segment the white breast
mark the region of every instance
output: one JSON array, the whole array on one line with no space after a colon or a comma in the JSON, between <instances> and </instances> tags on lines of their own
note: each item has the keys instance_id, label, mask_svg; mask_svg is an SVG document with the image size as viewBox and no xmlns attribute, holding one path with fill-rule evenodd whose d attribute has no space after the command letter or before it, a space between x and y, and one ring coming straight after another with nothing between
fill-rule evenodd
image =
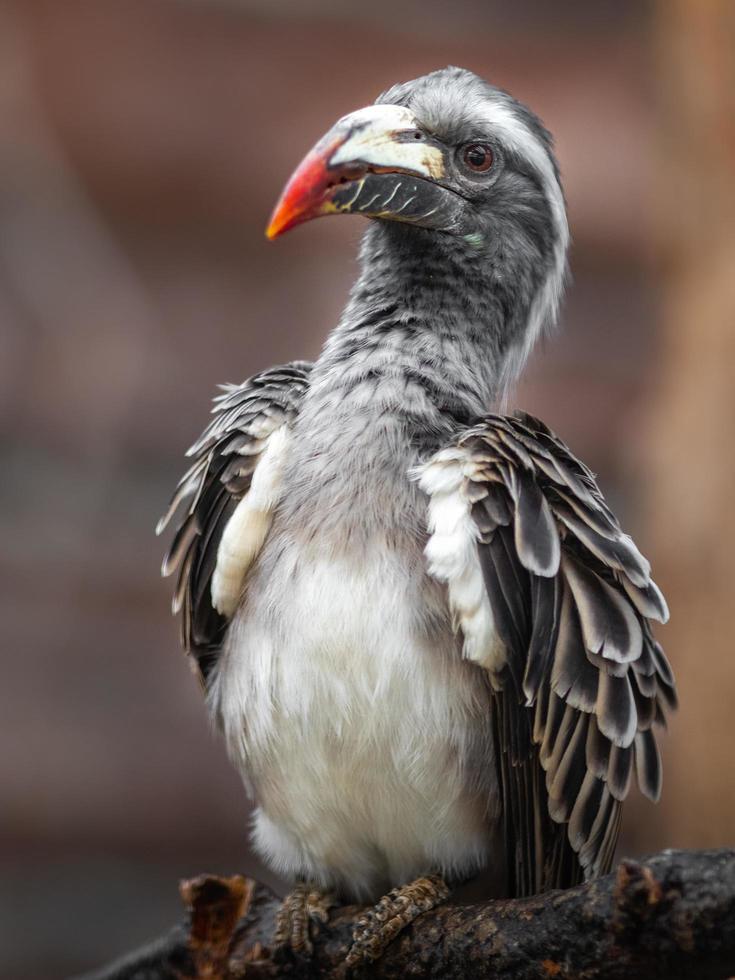
<instances>
[{"instance_id":1,"label":"white breast","mask_svg":"<svg viewBox=\"0 0 735 980\"><path fill-rule=\"evenodd\" d=\"M410 560L382 545L352 560L289 541L285 548L276 535L248 585L247 601L234 620L209 699L225 731L230 752L242 770L258 802L254 828L255 846L276 871L291 876L300 875L363 899L434 868L445 873L467 873L485 862L489 840L488 824L496 816L489 801L496 799L487 689L482 669L464 660L451 629L443 589L424 576L420 553Z\"/></svg>"}]
</instances>

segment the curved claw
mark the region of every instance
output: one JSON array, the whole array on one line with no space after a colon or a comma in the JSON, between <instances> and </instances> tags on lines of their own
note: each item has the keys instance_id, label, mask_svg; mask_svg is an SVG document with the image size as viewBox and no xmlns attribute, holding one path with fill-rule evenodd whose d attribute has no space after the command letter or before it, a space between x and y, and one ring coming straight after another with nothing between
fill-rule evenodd
<instances>
[{"instance_id":1,"label":"curved claw","mask_svg":"<svg viewBox=\"0 0 735 980\"><path fill-rule=\"evenodd\" d=\"M328 921L330 908L337 904L333 894L323 892L306 883L300 883L284 898L276 918L276 927L274 937L274 957L279 958L289 954L310 957L313 953L313 936L319 931L319 927Z\"/></svg>"},{"instance_id":2,"label":"curved claw","mask_svg":"<svg viewBox=\"0 0 735 980\"><path fill-rule=\"evenodd\" d=\"M345 961L346 968L351 969L365 961L373 961L379 958L397 935L423 913L432 909L446 900L451 892L440 875L428 875L391 891L356 921L353 933L353 942Z\"/></svg>"}]
</instances>

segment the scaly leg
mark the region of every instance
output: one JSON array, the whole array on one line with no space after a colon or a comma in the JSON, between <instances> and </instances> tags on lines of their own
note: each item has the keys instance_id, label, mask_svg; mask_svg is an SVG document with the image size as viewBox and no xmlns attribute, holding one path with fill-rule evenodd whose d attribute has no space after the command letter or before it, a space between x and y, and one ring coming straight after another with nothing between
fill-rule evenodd
<instances>
[{"instance_id":1,"label":"scaly leg","mask_svg":"<svg viewBox=\"0 0 735 980\"><path fill-rule=\"evenodd\" d=\"M428 875L391 891L356 921L353 933L353 943L345 961L346 967L351 968L366 960L373 961L379 958L387 947L400 932L420 915L442 903L449 895L449 888L439 875Z\"/></svg>"},{"instance_id":2,"label":"scaly leg","mask_svg":"<svg viewBox=\"0 0 735 980\"><path fill-rule=\"evenodd\" d=\"M274 944L276 951L282 953L287 950L298 955L310 956L313 951L312 930L318 931L319 927L328 921L330 907L336 904L334 897L317 889L306 883L299 883L284 899L277 914Z\"/></svg>"}]
</instances>

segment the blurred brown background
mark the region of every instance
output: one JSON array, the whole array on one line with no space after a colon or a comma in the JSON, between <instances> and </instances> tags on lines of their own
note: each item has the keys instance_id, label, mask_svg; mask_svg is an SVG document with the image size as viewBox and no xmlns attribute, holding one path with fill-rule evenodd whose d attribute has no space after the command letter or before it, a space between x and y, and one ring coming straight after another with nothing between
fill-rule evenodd
<instances>
[{"instance_id":1,"label":"blurred brown background","mask_svg":"<svg viewBox=\"0 0 735 980\"><path fill-rule=\"evenodd\" d=\"M384 86L451 62L472 68L532 104L556 135L574 235L572 284L558 337L536 353L515 402L545 418L592 466L624 523L651 557L674 614L662 637L678 671L683 706L667 739L665 796L658 809L635 801L624 822L623 851L735 843L733 577L735 462L735 213L732 176L735 165L735 6L727 0L596 1L432 0L297 3L293 0L0 0L0 563L3 640L0 873L0 970L15 979L61 977L98 964L164 930L178 917L177 878L199 872L250 870L243 789L208 726L199 690L180 653L153 527L183 466L182 452L203 427L215 385L293 357L314 357L345 300L362 226L357 219L317 222L270 246L262 235L269 210L292 166L338 116L372 100Z\"/></svg>"}]
</instances>

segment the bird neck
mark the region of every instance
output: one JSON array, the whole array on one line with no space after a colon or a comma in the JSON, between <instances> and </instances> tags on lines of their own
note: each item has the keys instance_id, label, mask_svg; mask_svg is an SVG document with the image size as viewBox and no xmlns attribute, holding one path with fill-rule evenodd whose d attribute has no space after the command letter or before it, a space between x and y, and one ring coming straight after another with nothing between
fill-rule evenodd
<instances>
[{"instance_id":1,"label":"bird neck","mask_svg":"<svg viewBox=\"0 0 735 980\"><path fill-rule=\"evenodd\" d=\"M339 324L330 336L318 362L314 380L346 400L357 394L368 411L370 390L374 393L373 408L382 415L392 410L412 412L425 427L428 417L439 415L463 423L494 408L504 392L508 364L523 339L538 279L531 270L482 242L444 235L396 222L373 222L364 237L360 254L361 270Z\"/></svg>"},{"instance_id":2,"label":"bird neck","mask_svg":"<svg viewBox=\"0 0 735 980\"><path fill-rule=\"evenodd\" d=\"M416 484L408 479L409 469L444 446L459 429L495 407L501 391L509 341L508 332L522 327L524 314L511 271L488 268L488 253L446 236L376 222L369 230L361 248L361 270L342 317L315 364L296 424L291 465L289 506L302 533L318 535L321 545L363 541L366 547L387 534L394 542L407 532L416 544L423 533L424 504Z\"/></svg>"}]
</instances>

